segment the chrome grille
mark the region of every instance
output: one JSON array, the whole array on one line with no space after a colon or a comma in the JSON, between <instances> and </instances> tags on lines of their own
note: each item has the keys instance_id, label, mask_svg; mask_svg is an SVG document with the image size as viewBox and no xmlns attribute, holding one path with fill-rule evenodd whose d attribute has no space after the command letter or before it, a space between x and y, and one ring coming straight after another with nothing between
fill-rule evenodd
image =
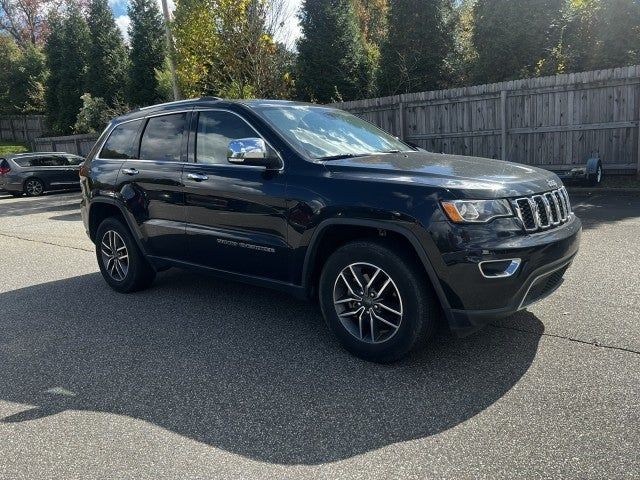
<instances>
[{"instance_id":1,"label":"chrome grille","mask_svg":"<svg viewBox=\"0 0 640 480\"><path fill-rule=\"evenodd\" d=\"M541 194L528 197L518 198L512 201L515 210L526 231L531 232L552 228L567 222L571 214L571 209L568 195L565 188L562 188Z\"/></svg>"}]
</instances>

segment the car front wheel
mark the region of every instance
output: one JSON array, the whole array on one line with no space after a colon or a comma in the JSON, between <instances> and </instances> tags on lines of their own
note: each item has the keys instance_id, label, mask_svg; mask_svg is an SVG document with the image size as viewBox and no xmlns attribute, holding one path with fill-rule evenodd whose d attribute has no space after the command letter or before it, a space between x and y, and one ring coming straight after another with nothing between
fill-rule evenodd
<instances>
[{"instance_id":1,"label":"car front wheel","mask_svg":"<svg viewBox=\"0 0 640 480\"><path fill-rule=\"evenodd\" d=\"M420 345L424 344L434 331L439 313L439 303L423 271L412 259L395 251L390 246L373 241L357 241L339 248L328 258L321 275L319 292L321 308L327 324L345 348L355 355L368 360L383 363L395 361Z\"/></svg>"}]
</instances>

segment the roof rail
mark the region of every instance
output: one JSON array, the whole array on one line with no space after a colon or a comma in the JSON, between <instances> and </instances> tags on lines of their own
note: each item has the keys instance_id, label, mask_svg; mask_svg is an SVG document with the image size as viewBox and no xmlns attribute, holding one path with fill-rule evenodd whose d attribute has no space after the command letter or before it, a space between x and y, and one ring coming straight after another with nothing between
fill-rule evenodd
<instances>
[{"instance_id":1,"label":"roof rail","mask_svg":"<svg viewBox=\"0 0 640 480\"><path fill-rule=\"evenodd\" d=\"M201 100L222 100L222 98L213 96L205 96L205 97L186 99L177 100L158 104L151 105L139 108L138 111L141 111L162 106L166 106L174 104L190 102Z\"/></svg>"}]
</instances>

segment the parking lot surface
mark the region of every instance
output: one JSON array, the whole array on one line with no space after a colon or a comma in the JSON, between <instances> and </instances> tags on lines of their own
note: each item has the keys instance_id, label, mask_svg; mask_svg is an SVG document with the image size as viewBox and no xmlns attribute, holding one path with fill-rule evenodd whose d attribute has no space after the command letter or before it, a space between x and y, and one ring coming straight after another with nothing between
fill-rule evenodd
<instances>
[{"instance_id":1,"label":"parking lot surface","mask_svg":"<svg viewBox=\"0 0 640 480\"><path fill-rule=\"evenodd\" d=\"M0 479L71 478L192 479L307 478L320 479L431 478L570 478L591 479L640 478L640 196L573 196L574 209L584 222L582 247L559 292L538 304L462 340L440 332L428 349L394 365L382 366L361 361L342 351L325 327L317 307L272 291L174 270L160 274L151 290L130 295L117 294L106 286L99 274L91 242L86 238L78 209L79 193L16 199L0 194Z\"/></svg>"}]
</instances>

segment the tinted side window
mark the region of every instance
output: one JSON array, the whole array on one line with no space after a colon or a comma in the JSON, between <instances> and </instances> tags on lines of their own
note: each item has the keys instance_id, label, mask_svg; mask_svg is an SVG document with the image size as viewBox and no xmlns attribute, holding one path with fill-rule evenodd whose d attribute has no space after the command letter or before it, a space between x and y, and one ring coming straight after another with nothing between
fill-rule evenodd
<instances>
[{"instance_id":1,"label":"tinted side window","mask_svg":"<svg viewBox=\"0 0 640 480\"><path fill-rule=\"evenodd\" d=\"M185 132L187 115L186 113L181 113L152 117L149 119L141 140L140 151L140 159L172 161L180 161L181 157L181 150L183 138Z\"/></svg>"},{"instance_id":2,"label":"tinted side window","mask_svg":"<svg viewBox=\"0 0 640 480\"><path fill-rule=\"evenodd\" d=\"M124 159L135 158L137 149L135 143L136 135L143 119L134 121L125 123L118 126L113 130L106 142L100 154L100 158L111 159Z\"/></svg>"},{"instance_id":3,"label":"tinted side window","mask_svg":"<svg viewBox=\"0 0 640 480\"><path fill-rule=\"evenodd\" d=\"M236 115L227 112L219 111L209 111L207 112L200 112L199 116L197 133L196 138L196 161L200 163L213 164L227 164L227 155L228 145L231 140L243 138L258 137L256 133L246 122Z\"/></svg>"},{"instance_id":4,"label":"tinted side window","mask_svg":"<svg viewBox=\"0 0 640 480\"><path fill-rule=\"evenodd\" d=\"M31 159L31 166L38 167L52 167L63 166L67 164L65 157L53 156L43 156L41 157L35 157Z\"/></svg>"},{"instance_id":5,"label":"tinted side window","mask_svg":"<svg viewBox=\"0 0 640 480\"><path fill-rule=\"evenodd\" d=\"M80 165L84 160L84 158L83 157L75 156L70 156L66 157L68 164L68 165L77 166L75 165Z\"/></svg>"}]
</instances>

